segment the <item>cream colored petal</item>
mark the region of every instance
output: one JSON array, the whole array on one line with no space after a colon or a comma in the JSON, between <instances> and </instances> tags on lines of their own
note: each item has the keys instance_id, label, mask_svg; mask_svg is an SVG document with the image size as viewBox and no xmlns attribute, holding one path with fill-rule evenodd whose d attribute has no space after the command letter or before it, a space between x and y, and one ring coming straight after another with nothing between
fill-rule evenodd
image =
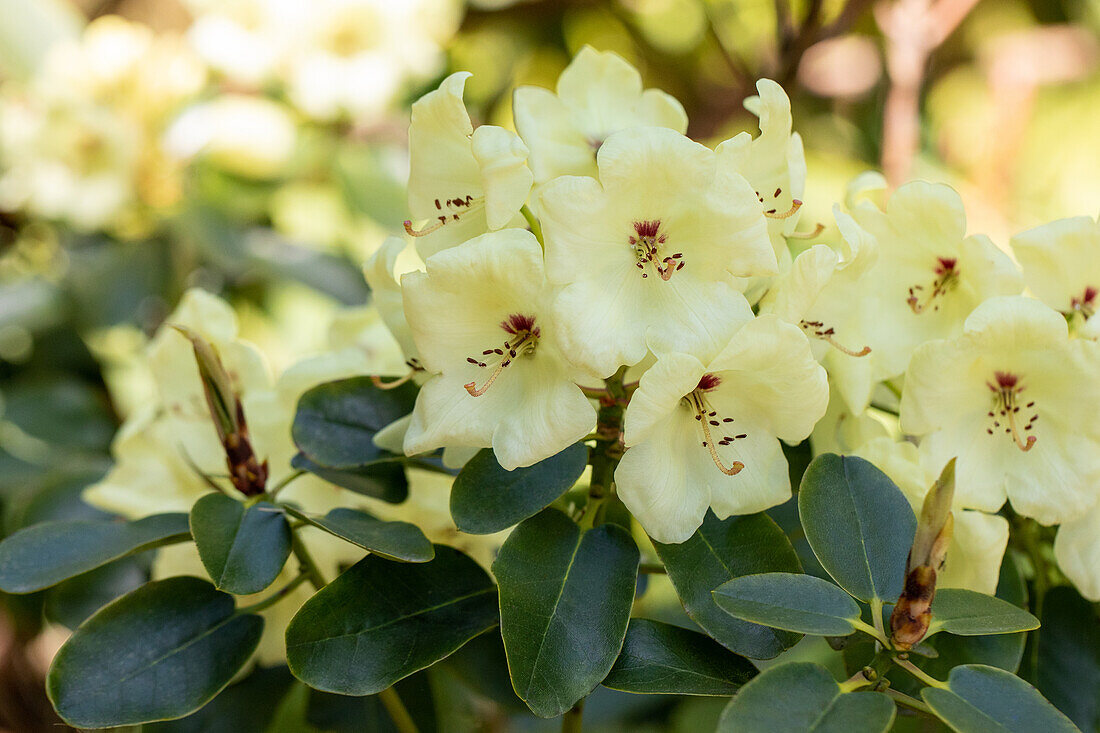
<instances>
[{"instance_id":1,"label":"cream colored petal","mask_svg":"<svg viewBox=\"0 0 1100 733\"><path fill-rule=\"evenodd\" d=\"M529 162L536 181L543 183L562 175L596 176L597 172L595 157L597 147L592 144L574 122L571 110L552 91L538 87L522 86L516 89L513 99L513 115L517 130L530 150Z\"/></svg>"},{"instance_id":2,"label":"cream colored petal","mask_svg":"<svg viewBox=\"0 0 1100 733\"><path fill-rule=\"evenodd\" d=\"M734 476L723 475L712 462L706 475L711 488L711 506L718 517L723 519L731 515L753 514L781 504L790 498L791 492L788 465L779 441L765 428L741 424L747 437L735 441L728 447L718 449L727 465L734 460L744 463L744 468ZM707 450L700 447L696 450L701 452Z\"/></svg>"},{"instance_id":3,"label":"cream colored petal","mask_svg":"<svg viewBox=\"0 0 1100 733\"><path fill-rule=\"evenodd\" d=\"M1075 298L1081 298L1088 287L1100 289L1100 224L1089 217L1082 216L1057 220L1012 236L1010 244L1023 269L1023 275L1032 294L1053 308L1064 312L1073 310Z\"/></svg>"},{"instance_id":4,"label":"cream colored petal","mask_svg":"<svg viewBox=\"0 0 1100 733\"><path fill-rule=\"evenodd\" d=\"M1007 520L1000 516L967 510L955 510L953 536L947 552L945 564L937 579L937 586L941 588L963 588L991 595L995 594L998 584L1000 567L1009 537L1009 526Z\"/></svg>"},{"instance_id":5,"label":"cream colored petal","mask_svg":"<svg viewBox=\"0 0 1100 733\"><path fill-rule=\"evenodd\" d=\"M644 440L626 451L615 472L615 481L618 495L649 536L658 542L677 543L687 540L702 523L710 500L707 477L707 470L718 473L705 449L701 447L695 420L687 409L674 411L648 431Z\"/></svg>"},{"instance_id":6,"label":"cream colored petal","mask_svg":"<svg viewBox=\"0 0 1100 733\"><path fill-rule=\"evenodd\" d=\"M1091 601L1096 602L1100 601L1100 505L1086 514L1072 521L1064 523L1059 529L1054 544L1054 552L1059 568L1076 587L1082 596Z\"/></svg>"},{"instance_id":7,"label":"cream colored petal","mask_svg":"<svg viewBox=\"0 0 1100 733\"><path fill-rule=\"evenodd\" d=\"M669 353L663 355L642 375L637 389L632 396L625 415L624 441L627 446L631 447L651 438L652 434L669 420L673 414L688 410L681 400L695 389L706 369L701 361L692 355L683 353ZM698 431L693 425L692 431Z\"/></svg>"},{"instance_id":8,"label":"cream colored petal","mask_svg":"<svg viewBox=\"0 0 1100 733\"><path fill-rule=\"evenodd\" d=\"M509 223L526 201L533 182L533 174L526 164L529 149L516 134L497 126L483 125L475 130L471 138L472 153L480 168L482 189L485 193L486 218L490 229L501 229Z\"/></svg>"},{"instance_id":9,"label":"cream colored petal","mask_svg":"<svg viewBox=\"0 0 1100 733\"><path fill-rule=\"evenodd\" d=\"M814 245L795 258L790 270L777 278L771 288L760 303L760 312L773 314L790 323L798 325L807 313L836 270L840 260L839 255L827 245Z\"/></svg>"}]
</instances>

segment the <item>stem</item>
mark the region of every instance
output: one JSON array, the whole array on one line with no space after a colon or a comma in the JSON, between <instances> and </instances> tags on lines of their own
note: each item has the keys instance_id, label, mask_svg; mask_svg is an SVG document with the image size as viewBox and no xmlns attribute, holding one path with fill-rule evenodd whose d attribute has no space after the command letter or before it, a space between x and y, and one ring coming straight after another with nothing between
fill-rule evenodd
<instances>
[{"instance_id":1,"label":"stem","mask_svg":"<svg viewBox=\"0 0 1100 733\"><path fill-rule=\"evenodd\" d=\"M521 208L521 212L528 224L533 234L539 243L544 246L544 240L542 228L540 223L528 206L525 203Z\"/></svg>"},{"instance_id":2,"label":"stem","mask_svg":"<svg viewBox=\"0 0 1100 733\"><path fill-rule=\"evenodd\" d=\"M884 634L877 629L857 619L851 619L849 621L855 629L871 636L884 646L889 646L888 642Z\"/></svg>"},{"instance_id":3,"label":"stem","mask_svg":"<svg viewBox=\"0 0 1100 733\"><path fill-rule=\"evenodd\" d=\"M389 687L378 693L379 698L386 709L399 733L418 733L418 729L400 697L393 687Z\"/></svg>"},{"instance_id":4,"label":"stem","mask_svg":"<svg viewBox=\"0 0 1100 733\"><path fill-rule=\"evenodd\" d=\"M287 475L274 486L271 490L267 492L270 498L274 499L278 493L289 484L298 478L308 473L306 470L297 470L292 473Z\"/></svg>"},{"instance_id":5,"label":"stem","mask_svg":"<svg viewBox=\"0 0 1100 733\"><path fill-rule=\"evenodd\" d=\"M267 598L256 603L238 608L236 614L258 613L284 599L310 577L305 573L301 573L281 589Z\"/></svg>"},{"instance_id":6,"label":"stem","mask_svg":"<svg viewBox=\"0 0 1100 733\"><path fill-rule=\"evenodd\" d=\"M306 575L315 589L319 590L324 587L327 583L320 571L315 561L302 541L298 532L292 533L292 549L293 553L301 565L301 569L304 575Z\"/></svg>"},{"instance_id":7,"label":"stem","mask_svg":"<svg viewBox=\"0 0 1100 733\"><path fill-rule=\"evenodd\" d=\"M870 407L893 416L898 417L899 415L899 411L893 408L873 402L869 404Z\"/></svg>"},{"instance_id":8,"label":"stem","mask_svg":"<svg viewBox=\"0 0 1100 733\"><path fill-rule=\"evenodd\" d=\"M666 568L662 565L658 563L641 563L639 567L639 572L645 574L667 574Z\"/></svg>"},{"instance_id":9,"label":"stem","mask_svg":"<svg viewBox=\"0 0 1100 733\"><path fill-rule=\"evenodd\" d=\"M893 662L907 671L924 684L928 686L936 687L942 689L948 689L948 685L944 682L934 679L908 660L895 657Z\"/></svg>"},{"instance_id":10,"label":"stem","mask_svg":"<svg viewBox=\"0 0 1100 733\"><path fill-rule=\"evenodd\" d=\"M882 620L883 601L877 598L873 598L870 604L873 624L876 631L881 638L887 638Z\"/></svg>"},{"instance_id":11,"label":"stem","mask_svg":"<svg viewBox=\"0 0 1100 733\"><path fill-rule=\"evenodd\" d=\"M848 693L873 685L873 681L868 679L861 670L855 674L850 678L842 683L838 683L843 693Z\"/></svg>"},{"instance_id":12,"label":"stem","mask_svg":"<svg viewBox=\"0 0 1100 733\"><path fill-rule=\"evenodd\" d=\"M607 397L609 393L606 388L600 387L598 388L588 387L581 385L577 385L578 387L586 397L598 399L600 398Z\"/></svg>"},{"instance_id":13,"label":"stem","mask_svg":"<svg viewBox=\"0 0 1100 733\"><path fill-rule=\"evenodd\" d=\"M902 397L902 390L898 387L890 380L884 380L882 383L888 390L894 394L896 398L900 400Z\"/></svg>"},{"instance_id":14,"label":"stem","mask_svg":"<svg viewBox=\"0 0 1100 733\"><path fill-rule=\"evenodd\" d=\"M898 704L909 709L929 715L934 716L932 709L921 701L891 688L887 688L884 692Z\"/></svg>"},{"instance_id":15,"label":"stem","mask_svg":"<svg viewBox=\"0 0 1100 733\"><path fill-rule=\"evenodd\" d=\"M569 710L564 713L562 717L562 725L561 729L562 733L581 733L582 729L582 722L585 699L583 698Z\"/></svg>"}]
</instances>

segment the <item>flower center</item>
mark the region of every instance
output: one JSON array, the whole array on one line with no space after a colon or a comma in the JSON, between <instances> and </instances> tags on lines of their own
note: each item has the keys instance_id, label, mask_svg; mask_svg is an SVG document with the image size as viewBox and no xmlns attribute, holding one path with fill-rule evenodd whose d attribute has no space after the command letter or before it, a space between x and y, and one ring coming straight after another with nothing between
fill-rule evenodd
<instances>
[{"instance_id":1,"label":"flower center","mask_svg":"<svg viewBox=\"0 0 1100 733\"><path fill-rule=\"evenodd\" d=\"M1033 427L1038 418L1034 400L1021 406L1018 397L1025 389L1017 375L1009 372L995 371L993 382L986 382L993 395L993 408L987 413L992 423L986 430L988 435L993 435L1003 428L1005 433L1011 435L1017 446L1025 452L1032 448L1037 439L1034 435L1026 435ZM1028 414L1027 421L1022 422ZM1021 409L1026 411L1021 415Z\"/></svg>"},{"instance_id":2,"label":"flower center","mask_svg":"<svg viewBox=\"0 0 1100 733\"><path fill-rule=\"evenodd\" d=\"M1071 299L1071 306L1073 311L1081 313L1086 320L1096 313L1098 295L1100 295L1100 290L1096 287L1087 285L1082 295Z\"/></svg>"},{"instance_id":3,"label":"flower center","mask_svg":"<svg viewBox=\"0 0 1100 733\"><path fill-rule=\"evenodd\" d=\"M487 349L482 352L479 358L467 357L467 362L481 368L495 367L482 388L476 388L476 382L469 382L463 386L471 396L478 397L485 393L492 385L500 374L520 356L534 355L540 335L540 328L535 325L535 317L521 314L511 314L499 325L509 336L500 347Z\"/></svg>"},{"instance_id":4,"label":"flower center","mask_svg":"<svg viewBox=\"0 0 1100 733\"><path fill-rule=\"evenodd\" d=\"M914 313L919 314L931 307L933 311L938 311L940 306L940 300L957 285L959 277L956 258L944 257L939 257L933 271L935 276L931 284L927 286L918 284L908 288L907 303Z\"/></svg>"},{"instance_id":5,"label":"flower center","mask_svg":"<svg viewBox=\"0 0 1100 733\"><path fill-rule=\"evenodd\" d=\"M788 210L780 213L774 203L782 193L782 188L776 188L771 196L772 200L771 207L767 209L763 212L765 217L773 219L786 219L794 215L801 207L803 203L801 200L792 198L792 203ZM769 203L765 201L765 197L757 191L755 192L760 203L767 206Z\"/></svg>"},{"instance_id":6,"label":"flower center","mask_svg":"<svg viewBox=\"0 0 1100 733\"><path fill-rule=\"evenodd\" d=\"M670 280L674 272L684 268L683 254L678 252L662 258L659 251L667 241L668 235L660 232L661 220L645 220L632 223L636 234L628 238L629 245L633 250L637 259L636 266L641 272L642 279L649 277L646 269L648 265L652 265L656 272L664 282Z\"/></svg>"},{"instance_id":7,"label":"flower center","mask_svg":"<svg viewBox=\"0 0 1100 733\"><path fill-rule=\"evenodd\" d=\"M460 221L461 218L484 207L484 196L461 195L443 200L437 198L433 201L439 213L434 219L419 230L413 229L412 222L408 220L404 221L404 227L408 235L416 237L425 236L434 232L448 224Z\"/></svg>"},{"instance_id":8,"label":"flower center","mask_svg":"<svg viewBox=\"0 0 1100 733\"><path fill-rule=\"evenodd\" d=\"M835 340L835 329L832 327L826 327L824 323L820 321L813 321L801 320L798 324L807 335L824 341L841 352L850 356L857 357L865 356L871 352L871 348L865 345L858 351L847 348Z\"/></svg>"},{"instance_id":9,"label":"flower center","mask_svg":"<svg viewBox=\"0 0 1100 733\"><path fill-rule=\"evenodd\" d=\"M708 449L712 460L718 469L723 473L730 476L736 475L745 467L741 461L733 461L728 469L723 463L712 435L712 428L722 427L735 421L730 417L721 417L711 408L705 395L719 387L722 379L716 374L705 373L694 390L683 398L695 414L695 418L700 424L703 434L702 446ZM747 438L747 434L742 433L733 436L723 435L716 445L727 446L739 439Z\"/></svg>"}]
</instances>

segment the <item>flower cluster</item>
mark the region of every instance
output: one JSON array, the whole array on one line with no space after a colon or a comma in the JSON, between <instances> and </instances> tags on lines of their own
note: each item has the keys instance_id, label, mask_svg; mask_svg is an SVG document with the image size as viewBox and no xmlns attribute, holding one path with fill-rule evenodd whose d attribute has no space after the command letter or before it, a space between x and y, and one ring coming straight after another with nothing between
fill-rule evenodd
<instances>
[{"instance_id":1,"label":"flower cluster","mask_svg":"<svg viewBox=\"0 0 1100 733\"><path fill-rule=\"evenodd\" d=\"M461 98L467 74L454 74L413 106L408 232L424 264L396 278L393 260L405 243L392 239L389 258L373 262L373 286L386 299L387 323L406 350L411 378L423 384L412 417L400 425L405 453L490 447L505 469L530 466L584 439L617 440L615 491L652 539L675 544L691 537L710 508L718 517L759 512L785 502L792 493L782 443L795 444L810 436L817 452L836 450L870 457L902 485L916 508L946 462L957 457L957 528L943 582L992 592L1008 536L1005 499L1016 515L1062 526L1055 549L1062 569L1089 597L1100 598L1100 422L1100 356L1095 315L1100 291L1100 227L1090 218L1063 220L1018 235L1003 249L983 235L969 234L961 197L947 185L912 181L890 194L876 173L858 177L832 226L798 226L806 166L786 95L776 83L763 79L746 106L759 117L760 135L740 134L711 148L687 137L684 109L669 95L643 87L639 73L618 56L585 48L562 75L555 90L520 87L513 104L516 131L472 123ZM601 417L611 403L626 407L621 431Z\"/></svg>"}]
</instances>

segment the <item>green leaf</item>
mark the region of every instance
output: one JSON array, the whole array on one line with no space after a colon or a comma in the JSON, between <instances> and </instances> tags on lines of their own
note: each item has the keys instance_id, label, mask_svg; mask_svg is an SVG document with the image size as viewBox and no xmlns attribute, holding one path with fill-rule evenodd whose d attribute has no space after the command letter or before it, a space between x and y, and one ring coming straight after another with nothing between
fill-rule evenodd
<instances>
[{"instance_id":1,"label":"green leaf","mask_svg":"<svg viewBox=\"0 0 1100 733\"><path fill-rule=\"evenodd\" d=\"M324 467L345 469L363 466L389 454L373 444L373 437L379 430L411 412L418 389L411 382L394 389L385 390L375 387L369 377L356 377L322 384L305 392L299 400L292 428L292 436L296 445L309 460Z\"/></svg>"},{"instance_id":2,"label":"green leaf","mask_svg":"<svg viewBox=\"0 0 1100 733\"><path fill-rule=\"evenodd\" d=\"M9 593L29 593L41 590L125 556L153 548L190 539L187 514L172 513L151 516L132 522L108 521L66 521L46 522L20 530L0 543L0 589Z\"/></svg>"},{"instance_id":3,"label":"green leaf","mask_svg":"<svg viewBox=\"0 0 1100 733\"><path fill-rule=\"evenodd\" d=\"M403 462L395 457L386 457L365 465L343 469L328 468L312 461L302 453L298 453L291 460L292 467L309 472L335 485L360 494L395 504L401 503L408 498L408 484Z\"/></svg>"},{"instance_id":4,"label":"green leaf","mask_svg":"<svg viewBox=\"0 0 1100 733\"><path fill-rule=\"evenodd\" d=\"M76 728L100 728L179 718L195 711L219 693L244 666L259 643L264 620L255 614L236 614L232 597L215 589L209 582L192 577L176 577L149 583L107 605L78 628L57 653L47 676L46 691L62 719Z\"/></svg>"},{"instance_id":5,"label":"green leaf","mask_svg":"<svg viewBox=\"0 0 1100 733\"><path fill-rule=\"evenodd\" d=\"M722 714L718 729L719 733L869 733L883 733L890 729L896 714L896 706L886 695L874 692L860 692L844 693L836 681L825 668L812 663L794 662L770 668L748 683L733 699Z\"/></svg>"},{"instance_id":6,"label":"green leaf","mask_svg":"<svg viewBox=\"0 0 1100 733\"><path fill-rule=\"evenodd\" d=\"M959 636L975 636L1001 634L1032 630L1039 627L1039 620L1026 611L1004 600L970 590L947 588L937 591L931 607L932 619L928 633L930 635L942 630Z\"/></svg>"},{"instance_id":7,"label":"green leaf","mask_svg":"<svg viewBox=\"0 0 1100 733\"><path fill-rule=\"evenodd\" d=\"M824 454L814 460L804 475L798 496L799 514L809 544L824 568L838 584L858 599L869 602L873 599L895 602L902 590L907 556L915 535L916 518L907 499L888 477L868 461L855 457Z\"/></svg>"},{"instance_id":8,"label":"green leaf","mask_svg":"<svg viewBox=\"0 0 1100 733\"><path fill-rule=\"evenodd\" d=\"M710 696L730 696L757 674L756 668L743 657L733 654L704 634L657 621L635 618L630 620L622 650L611 671L603 681L605 687L625 692L644 694L668 694Z\"/></svg>"},{"instance_id":9,"label":"green leaf","mask_svg":"<svg viewBox=\"0 0 1100 733\"><path fill-rule=\"evenodd\" d=\"M731 651L755 659L772 658L798 641L799 635L736 619L718 607L712 595L712 590L735 577L766 572L800 572L801 568L794 550L782 530L766 515L733 516L720 521L709 510L703 523L692 537L680 544L653 543L687 613L703 630Z\"/></svg>"},{"instance_id":10,"label":"green leaf","mask_svg":"<svg viewBox=\"0 0 1100 733\"><path fill-rule=\"evenodd\" d=\"M450 497L450 511L458 529L471 534L490 534L509 528L539 512L571 488L582 474L587 463L588 451L584 443L577 443L555 455L528 467L508 471L499 466L492 449L483 449L462 468L455 480Z\"/></svg>"},{"instance_id":11,"label":"green leaf","mask_svg":"<svg viewBox=\"0 0 1100 733\"><path fill-rule=\"evenodd\" d=\"M560 715L589 693L608 675L622 646L634 597L640 553L624 529L608 523L584 532L562 512L548 508L520 524L506 540L492 568L500 587L500 620L510 674L515 691L534 713L542 718Z\"/></svg>"},{"instance_id":12,"label":"green leaf","mask_svg":"<svg viewBox=\"0 0 1100 733\"><path fill-rule=\"evenodd\" d=\"M953 669L948 680L948 688L925 687L920 694L938 717L959 733L987 733L991 731L1002 731L1014 733L1080 733L1076 726L1033 687L1013 674L997 668L980 665L965 665Z\"/></svg>"},{"instance_id":13,"label":"green leaf","mask_svg":"<svg viewBox=\"0 0 1100 733\"><path fill-rule=\"evenodd\" d=\"M45 592L43 610L47 618L73 630L106 604L146 583L149 579L149 570L153 559L151 551L143 554L122 558L53 586Z\"/></svg>"},{"instance_id":14,"label":"green leaf","mask_svg":"<svg viewBox=\"0 0 1100 733\"><path fill-rule=\"evenodd\" d=\"M486 572L472 559L451 547L435 545L435 559L426 563L394 563L370 554L354 565L306 602L288 626L286 636L288 665L297 678L316 689L347 695L375 694L393 683L448 656L472 638L498 624L495 587Z\"/></svg>"},{"instance_id":15,"label":"green leaf","mask_svg":"<svg viewBox=\"0 0 1100 733\"><path fill-rule=\"evenodd\" d=\"M274 702L284 698L289 690L296 682L285 666L265 668L256 667L242 680L234 682L198 711L186 717L170 721L144 724L140 733L240 733L244 731L262 731L272 720L276 711Z\"/></svg>"},{"instance_id":16,"label":"green leaf","mask_svg":"<svg viewBox=\"0 0 1100 733\"><path fill-rule=\"evenodd\" d=\"M1042 613L1042 626L1037 636L1037 665L1036 686L1054 704L1071 718L1081 729L1093 731L1100 729L1100 623L1095 606L1084 599L1071 587L1061 586L1048 591L1044 597Z\"/></svg>"},{"instance_id":17,"label":"green leaf","mask_svg":"<svg viewBox=\"0 0 1100 733\"><path fill-rule=\"evenodd\" d=\"M217 588L238 595L257 593L268 587L279 575L291 551L291 531L283 510L268 502L260 502L247 506L223 494L209 493L200 498L192 508L190 519L191 529L203 564Z\"/></svg>"},{"instance_id":18,"label":"green leaf","mask_svg":"<svg viewBox=\"0 0 1100 733\"><path fill-rule=\"evenodd\" d=\"M846 636L852 633L860 619L860 607L846 592L829 582L813 576L789 573L765 573L738 577L726 582L713 591L714 598L719 607L737 618L793 632L826 636Z\"/></svg>"},{"instance_id":19,"label":"green leaf","mask_svg":"<svg viewBox=\"0 0 1100 733\"><path fill-rule=\"evenodd\" d=\"M412 524L400 521L384 521L364 511L345 508L337 508L330 511L323 517L309 514L288 506L288 513L312 525L384 558L410 562L428 562L434 557L434 549L431 543L419 528Z\"/></svg>"}]
</instances>

